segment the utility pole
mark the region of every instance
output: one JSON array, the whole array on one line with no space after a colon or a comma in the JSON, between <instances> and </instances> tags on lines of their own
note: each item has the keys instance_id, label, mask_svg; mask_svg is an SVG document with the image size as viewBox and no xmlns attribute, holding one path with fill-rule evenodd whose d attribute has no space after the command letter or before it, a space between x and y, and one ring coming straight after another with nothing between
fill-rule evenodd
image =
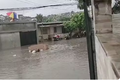
<instances>
[{"instance_id":1,"label":"utility pole","mask_svg":"<svg viewBox=\"0 0 120 80\"><path fill-rule=\"evenodd\" d=\"M97 79L97 71L96 58L95 45L95 41L94 28L92 26L92 22L90 17L89 16L87 6L87 1L89 0L83 0L84 9L85 21L86 26L85 24L86 28L86 32L87 38L86 36L87 40L87 47L88 53L89 67L90 75L90 79Z\"/></svg>"}]
</instances>

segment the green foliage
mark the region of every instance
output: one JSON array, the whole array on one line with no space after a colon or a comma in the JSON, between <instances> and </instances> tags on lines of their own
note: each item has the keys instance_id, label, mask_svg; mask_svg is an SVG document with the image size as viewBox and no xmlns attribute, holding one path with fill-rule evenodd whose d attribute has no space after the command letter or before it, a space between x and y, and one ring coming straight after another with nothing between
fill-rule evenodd
<instances>
[{"instance_id":1,"label":"green foliage","mask_svg":"<svg viewBox=\"0 0 120 80\"><path fill-rule=\"evenodd\" d=\"M37 22L42 22L43 20L43 15L41 14L37 14L36 18L37 20Z\"/></svg>"},{"instance_id":2,"label":"green foliage","mask_svg":"<svg viewBox=\"0 0 120 80\"><path fill-rule=\"evenodd\" d=\"M61 21L69 21L70 19L70 17L62 17L58 20Z\"/></svg>"},{"instance_id":3,"label":"green foliage","mask_svg":"<svg viewBox=\"0 0 120 80\"><path fill-rule=\"evenodd\" d=\"M85 30L84 17L84 13L80 13L78 14L74 14L76 15L72 16L71 20L69 22L65 22L64 25L67 31L72 32L77 29L80 31L84 31Z\"/></svg>"},{"instance_id":4,"label":"green foliage","mask_svg":"<svg viewBox=\"0 0 120 80\"><path fill-rule=\"evenodd\" d=\"M83 0L77 0L78 2L78 8L80 9L84 9L83 2ZM87 7L88 6L92 5L91 4L91 0L86 0Z\"/></svg>"},{"instance_id":5,"label":"green foliage","mask_svg":"<svg viewBox=\"0 0 120 80\"><path fill-rule=\"evenodd\" d=\"M76 28L81 29L79 30L84 30L85 27L84 22L84 13L80 13L75 15L71 18L72 23L74 23Z\"/></svg>"},{"instance_id":6,"label":"green foliage","mask_svg":"<svg viewBox=\"0 0 120 80\"><path fill-rule=\"evenodd\" d=\"M69 21L71 17L71 13L62 13L64 14L52 15L48 15L45 21L43 22L50 22L63 21Z\"/></svg>"},{"instance_id":7,"label":"green foliage","mask_svg":"<svg viewBox=\"0 0 120 80\"><path fill-rule=\"evenodd\" d=\"M78 1L78 5L77 5L79 9L84 9L83 2L83 0L76 0Z\"/></svg>"},{"instance_id":8,"label":"green foliage","mask_svg":"<svg viewBox=\"0 0 120 80\"><path fill-rule=\"evenodd\" d=\"M65 22L64 25L67 31L69 32L73 32L76 28L75 23L74 23L70 21L71 22Z\"/></svg>"},{"instance_id":9,"label":"green foliage","mask_svg":"<svg viewBox=\"0 0 120 80\"><path fill-rule=\"evenodd\" d=\"M119 13L120 13L120 0L116 0L115 4L112 9L112 13L116 14Z\"/></svg>"},{"instance_id":10,"label":"green foliage","mask_svg":"<svg viewBox=\"0 0 120 80\"><path fill-rule=\"evenodd\" d=\"M77 12L72 11L70 12L59 14L54 14L46 16L40 15L42 14L37 14L36 18L37 20L37 22L50 22L63 21L70 21L72 15L77 14L75 13L79 13Z\"/></svg>"}]
</instances>

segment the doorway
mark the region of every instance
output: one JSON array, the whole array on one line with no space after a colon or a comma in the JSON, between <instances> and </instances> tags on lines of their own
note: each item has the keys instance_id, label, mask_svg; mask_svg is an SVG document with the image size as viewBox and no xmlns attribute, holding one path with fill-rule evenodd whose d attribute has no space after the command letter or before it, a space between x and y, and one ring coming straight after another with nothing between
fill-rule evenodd
<instances>
[{"instance_id":1,"label":"doorway","mask_svg":"<svg viewBox=\"0 0 120 80\"><path fill-rule=\"evenodd\" d=\"M20 32L20 36L21 46L32 45L33 44L37 44L37 40L36 31L29 31L27 32Z\"/></svg>"}]
</instances>

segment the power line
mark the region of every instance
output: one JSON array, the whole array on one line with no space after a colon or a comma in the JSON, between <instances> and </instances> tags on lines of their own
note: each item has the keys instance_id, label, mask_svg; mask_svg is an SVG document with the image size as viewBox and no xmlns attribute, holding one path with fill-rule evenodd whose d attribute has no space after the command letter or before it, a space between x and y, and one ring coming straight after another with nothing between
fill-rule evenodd
<instances>
[{"instance_id":1,"label":"power line","mask_svg":"<svg viewBox=\"0 0 120 80\"><path fill-rule=\"evenodd\" d=\"M0 9L0 11L17 11L28 10L37 9L49 7L53 7L64 6L77 5L77 3L69 3L65 4L61 4L49 5L43 6L33 7L29 7L17 8L8 8Z\"/></svg>"}]
</instances>

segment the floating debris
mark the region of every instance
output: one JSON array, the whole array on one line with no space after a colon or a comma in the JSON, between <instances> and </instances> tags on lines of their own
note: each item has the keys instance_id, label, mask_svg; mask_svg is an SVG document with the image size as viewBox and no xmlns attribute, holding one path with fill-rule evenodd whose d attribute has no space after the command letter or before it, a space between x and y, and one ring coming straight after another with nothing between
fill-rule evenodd
<instances>
[{"instance_id":1,"label":"floating debris","mask_svg":"<svg viewBox=\"0 0 120 80\"><path fill-rule=\"evenodd\" d=\"M33 54L37 52L35 51L34 49L32 52Z\"/></svg>"},{"instance_id":2,"label":"floating debris","mask_svg":"<svg viewBox=\"0 0 120 80\"><path fill-rule=\"evenodd\" d=\"M16 57L16 54L14 54L13 57Z\"/></svg>"}]
</instances>

